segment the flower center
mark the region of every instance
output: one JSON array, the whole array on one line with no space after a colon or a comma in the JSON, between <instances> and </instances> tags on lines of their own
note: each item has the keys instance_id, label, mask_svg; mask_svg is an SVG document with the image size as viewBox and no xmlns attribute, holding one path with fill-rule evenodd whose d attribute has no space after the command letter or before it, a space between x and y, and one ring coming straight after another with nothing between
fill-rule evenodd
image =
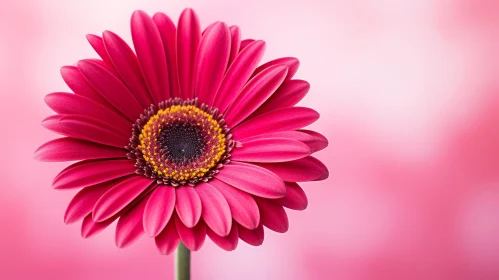
<instances>
[{"instance_id":1,"label":"flower center","mask_svg":"<svg viewBox=\"0 0 499 280\"><path fill-rule=\"evenodd\" d=\"M200 181L209 181L229 160L230 153L234 145L224 120L218 109L210 108L204 104L198 107L197 100L170 99L159 104L158 109L152 105L134 125L134 129L130 144L127 148L129 150L128 157L136 161L137 173L142 174L147 177L156 179L158 183L176 186L183 185L189 185L193 186Z\"/></svg>"}]
</instances>

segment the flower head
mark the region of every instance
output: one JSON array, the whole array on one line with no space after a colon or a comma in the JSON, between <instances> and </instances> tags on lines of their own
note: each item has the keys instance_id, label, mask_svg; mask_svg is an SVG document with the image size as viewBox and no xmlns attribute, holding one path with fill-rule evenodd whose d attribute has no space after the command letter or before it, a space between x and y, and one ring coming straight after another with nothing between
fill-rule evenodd
<instances>
[{"instance_id":1,"label":"flower head","mask_svg":"<svg viewBox=\"0 0 499 280\"><path fill-rule=\"evenodd\" d=\"M265 43L259 40L241 40L240 28L220 22L212 23L202 33L196 14L189 8L181 14L177 28L164 13L156 13L153 18L138 10L132 15L131 26L134 51L116 34L106 30L102 36L88 35L88 40L101 59L83 59L74 66L64 66L61 70L62 77L74 93L50 93L45 100L49 107L57 113L42 121L45 127L64 136L44 144L35 152L35 157L44 161L78 161L59 173L52 182L55 189L81 188L67 208L64 221L69 224L82 219L82 237L93 236L117 220L116 243L119 248L130 245L145 233L154 238L161 253L167 254L173 251L181 241L191 250L199 250L207 234L220 248L234 250L239 239L256 246L263 242L265 228L279 232L288 231L288 220L284 208L303 210L308 205L305 193L297 183L325 179L328 175L327 168L310 154L327 147L327 140L317 132L302 129L319 119L318 113L311 109L295 106L310 89L306 81L293 79L299 64L296 58L279 58L258 66L264 53Z\"/></svg>"}]
</instances>

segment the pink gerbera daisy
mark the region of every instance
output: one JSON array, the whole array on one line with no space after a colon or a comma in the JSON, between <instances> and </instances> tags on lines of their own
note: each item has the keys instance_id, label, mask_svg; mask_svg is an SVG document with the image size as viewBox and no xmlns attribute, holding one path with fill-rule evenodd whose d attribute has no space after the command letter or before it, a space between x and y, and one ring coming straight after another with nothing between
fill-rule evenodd
<instances>
[{"instance_id":1,"label":"pink gerbera daisy","mask_svg":"<svg viewBox=\"0 0 499 280\"><path fill-rule=\"evenodd\" d=\"M106 30L101 37L88 35L88 40L101 59L83 59L74 66L64 66L61 70L63 79L74 93L55 92L46 96L45 101L57 114L44 119L43 126L64 136L44 144L34 153L37 159L45 161L77 161L58 174L52 183L55 189L81 189L69 204L64 221L71 224L83 218L81 234L86 238L96 234L117 220L116 245L121 248L130 245L144 234L154 238L160 253L169 254L182 242L189 250L199 250L207 235L224 250L235 250L239 238L252 245L259 246L264 240L264 227L277 232L287 232L288 220L284 208L302 210L307 207L307 197L297 182L323 180L328 177L327 168L310 154L327 147L327 140L319 133L302 129L320 118L315 110L295 106L309 91L309 83L293 78L299 64L296 58L278 58L258 67L266 44L259 40L241 40L240 28L220 22L213 23L202 32L196 14L188 8L180 16L178 27L164 13L157 13L152 18L142 11L136 11L131 18L131 30L135 52L116 34Z\"/></svg>"}]
</instances>

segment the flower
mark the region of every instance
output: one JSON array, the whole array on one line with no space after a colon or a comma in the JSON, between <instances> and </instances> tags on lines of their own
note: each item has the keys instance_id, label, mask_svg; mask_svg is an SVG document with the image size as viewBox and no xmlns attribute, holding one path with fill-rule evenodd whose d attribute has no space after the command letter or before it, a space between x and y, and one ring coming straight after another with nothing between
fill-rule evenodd
<instances>
[{"instance_id":1,"label":"flower","mask_svg":"<svg viewBox=\"0 0 499 280\"><path fill-rule=\"evenodd\" d=\"M43 144L35 153L35 158L44 161L78 161L61 171L52 182L55 189L81 189L70 203L65 214L65 224L83 220L81 234L86 238L95 235L117 220L116 245L121 248L128 246L145 234L154 238L160 253L170 254L182 240L188 249L195 251L201 247L207 235L224 250L235 250L239 238L252 245L259 246L264 240L264 227L277 232L287 232L288 219L284 208L302 210L307 207L307 197L297 182L321 180L328 178L327 167L310 154L327 147L327 140L320 133L302 129L318 120L319 114L311 109L295 106L310 89L307 81L292 79L300 64L296 58L278 58L258 67L266 45L262 40L241 40L240 28L216 21L201 32L198 18L192 9L185 9L179 18L178 28L164 13L157 13L152 18L142 11L134 12L130 23L135 52L116 34L106 30L102 36L88 35L88 40L101 59L83 59L74 66L64 66L61 70L63 79L74 93L57 92L46 95L45 102L56 114L45 119L42 123L45 128L65 136Z\"/></svg>"}]
</instances>

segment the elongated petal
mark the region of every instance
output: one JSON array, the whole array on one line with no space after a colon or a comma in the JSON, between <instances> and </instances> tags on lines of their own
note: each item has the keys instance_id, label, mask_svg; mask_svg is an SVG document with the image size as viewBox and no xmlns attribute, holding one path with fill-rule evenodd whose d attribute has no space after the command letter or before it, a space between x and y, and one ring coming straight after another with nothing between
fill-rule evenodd
<instances>
[{"instance_id":1,"label":"elongated petal","mask_svg":"<svg viewBox=\"0 0 499 280\"><path fill-rule=\"evenodd\" d=\"M103 221L111 217L124 208L148 188L153 182L153 180L145 177L136 175L137 176L132 176L121 182L105 193L96 203L93 212L93 219L97 222Z\"/></svg>"},{"instance_id":2,"label":"elongated petal","mask_svg":"<svg viewBox=\"0 0 499 280\"><path fill-rule=\"evenodd\" d=\"M240 123L253 113L257 108L267 100L282 83L287 73L287 68L283 66L273 66L263 71L248 82L234 100L227 110L224 118L229 127L233 127Z\"/></svg>"},{"instance_id":3,"label":"elongated petal","mask_svg":"<svg viewBox=\"0 0 499 280\"><path fill-rule=\"evenodd\" d=\"M209 182L209 184L216 188L225 198L229 205L232 216L234 220L245 227L249 229L253 229L257 227L260 222L260 215L258 207L255 201L252 196L247 193L233 187L215 178Z\"/></svg>"},{"instance_id":4,"label":"elongated petal","mask_svg":"<svg viewBox=\"0 0 499 280\"><path fill-rule=\"evenodd\" d=\"M115 160L108 160L86 161L79 162L70 166L59 173L55 178L53 182L53 187L57 189L79 188L94 185L135 173L135 167L132 161L125 159L119 159Z\"/></svg>"},{"instance_id":5,"label":"elongated petal","mask_svg":"<svg viewBox=\"0 0 499 280\"><path fill-rule=\"evenodd\" d=\"M327 167L320 161L312 156L309 156L304 158L293 161L288 162L276 163L258 163L257 165L269 170L278 175L283 181L290 182L300 182L313 181L324 180L328 178L329 174Z\"/></svg>"},{"instance_id":6,"label":"elongated petal","mask_svg":"<svg viewBox=\"0 0 499 280\"><path fill-rule=\"evenodd\" d=\"M146 206L144 214L144 229L148 236L155 237L163 230L170 219L174 209L175 205L175 191L174 187L170 186L158 186L153 192Z\"/></svg>"},{"instance_id":7,"label":"elongated petal","mask_svg":"<svg viewBox=\"0 0 499 280\"><path fill-rule=\"evenodd\" d=\"M190 187L181 187L175 188L176 196L176 210L180 219L184 225L190 228L194 227L200 219L202 210L202 206L201 201L198 194L193 188L189 186Z\"/></svg>"},{"instance_id":8,"label":"elongated petal","mask_svg":"<svg viewBox=\"0 0 499 280\"><path fill-rule=\"evenodd\" d=\"M129 90L115 75L98 63L91 60L82 60L78 62L78 67L82 74L97 91L111 104L118 110L128 117L131 121L135 121L143 112L143 108L132 93Z\"/></svg>"},{"instance_id":9,"label":"elongated petal","mask_svg":"<svg viewBox=\"0 0 499 280\"><path fill-rule=\"evenodd\" d=\"M108 54L104 45L103 40L102 38L96 35L90 34L89 34L85 36L92 47L103 61L107 64L112 67L114 65L113 64Z\"/></svg>"},{"instance_id":10,"label":"elongated petal","mask_svg":"<svg viewBox=\"0 0 499 280\"><path fill-rule=\"evenodd\" d=\"M144 109L154 103L150 95L137 59L133 51L124 40L114 33L106 30L103 34L103 38L105 46L112 62L117 71L123 80L140 104L141 104Z\"/></svg>"},{"instance_id":11,"label":"elongated petal","mask_svg":"<svg viewBox=\"0 0 499 280\"><path fill-rule=\"evenodd\" d=\"M200 249L205 241L206 235L206 227L205 223L201 220L197 223L195 227L191 228L186 227L178 217L176 217L175 222L176 228L181 240L188 249L192 251L196 251Z\"/></svg>"},{"instance_id":12,"label":"elongated petal","mask_svg":"<svg viewBox=\"0 0 499 280\"><path fill-rule=\"evenodd\" d=\"M254 197L259 207L261 215L261 223L266 227L273 231L281 233L287 232L289 228L289 223L287 215L283 207L267 199L261 199L263 198Z\"/></svg>"},{"instance_id":13,"label":"elongated petal","mask_svg":"<svg viewBox=\"0 0 499 280\"><path fill-rule=\"evenodd\" d=\"M98 91L94 89L81 73L77 66L63 66L60 71L64 81L73 92L77 95L85 97L101 104L102 105L115 110L115 108L104 99Z\"/></svg>"},{"instance_id":14,"label":"elongated petal","mask_svg":"<svg viewBox=\"0 0 499 280\"><path fill-rule=\"evenodd\" d=\"M241 41L239 51L240 52L246 47L255 41L254 39L245 39Z\"/></svg>"},{"instance_id":15,"label":"elongated petal","mask_svg":"<svg viewBox=\"0 0 499 280\"><path fill-rule=\"evenodd\" d=\"M105 69L109 72L121 82L123 82L122 81L118 73L112 64L111 65L107 63L102 60L98 59L86 59L86 60L94 63L100 66ZM81 73L81 70L80 71Z\"/></svg>"},{"instance_id":16,"label":"elongated petal","mask_svg":"<svg viewBox=\"0 0 499 280\"><path fill-rule=\"evenodd\" d=\"M311 109L302 107L293 107L291 108L286 108L273 111L266 113L250 119L241 124L232 130L233 137L238 140L257 135L266 133L284 131L299 129L311 124L319 118L319 114L315 111Z\"/></svg>"},{"instance_id":17,"label":"elongated petal","mask_svg":"<svg viewBox=\"0 0 499 280\"><path fill-rule=\"evenodd\" d=\"M115 243L118 248L125 248L130 246L137 241L143 236L144 232L142 225L142 215L144 211L144 206L145 202L143 201L130 210L121 215L118 221L115 234Z\"/></svg>"},{"instance_id":18,"label":"elongated petal","mask_svg":"<svg viewBox=\"0 0 499 280\"><path fill-rule=\"evenodd\" d=\"M308 130L300 130L296 131L287 131L271 132L269 133L256 135L252 137L242 139L241 142L244 148L245 143L255 140L271 139L276 138L282 138L296 140L301 142L307 145L311 152L316 152L323 149L327 147L328 143L327 139L322 135L316 132Z\"/></svg>"},{"instance_id":19,"label":"elongated petal","mask_svg":"<svg viewBox=\"0 0 499 280\"><path fill-rule=\"evenodd\" d=\"M143 221L145 207L148 201L149 197L148 195L142 199L135 205L129 209L122 215L118 221L116 228L115 237L115 243L118 248L125 248L131 245L139 239L144 234Z\"/></svg>"},{"instance_id":20,"label":"elongated petal","mask_svg":"<svg viewBox=\"0 0 499 280\"><path fill-rule=\"evenodd\" d=\"M284 58L280 58L269 61L260 66L254 71L253 76L255 76L266 69L276 65L283 65L287 67L288 68L288 72L286 77L286 81L290 79L294 76L297 71L299 67L299 61L297 58L291 57L282 57Z\"/></svg>"},{"instance_id":21,"label":"elongated petal","mask_svg":"<svg viewBox=\"0 0 499 280\"><path fill-rule=\"evenodd\" d=\"M55 115L47 117L43 121L42 119L41 125L45 128L49 130L53 131L60 134L63 134L63 129L60 125L59 123L60 119L65 115Z\"/></svg>"},{"instance_id":22,"label":"elongated petal","mask_svg":"<svg viewBox=\"0 0 499 280\"><path fill-rule=\"evenodd\" d=\"M177 40L176 38L177 34L175 25L169 17L163 13L157 13L153 16L153 20L157 27L163 42L164 49L166 56L168 71L170 91L170 97L180 97L180 93L178 77L177 64Z\"/></svg>"},{"instance_id":23,"label":"elongated petal","mask_svg":"<svg viewBox=\"0 0 499 280\"><path fill-rule=\"evenodd\" d=\"M259 246L263 243L264 239L264 232L263 225L260 224L257 228L252 230L248 229L241 225L238 225L238 228L239 238L248 244L254 246Z\"/></svg>"},{"instance_id":24,"label":"elongated petal","mask_svg":"<svg viewBox=\"0 0 499 280\"><path fill-rule=\"evenodd\" d=\"M71 137L85 140L111 146L119 148L124 148L129 142L129 136L123 132L119 131L114 127L95 118L79 115L60 115L57 126L57 130L53 130L56 132Z\"/></svg>"},{"instance_id":25,"label":"elongated petal","mask_svg":"<svg viewBox=\"0 0 499 280\"><path fill-rule=\"evenodd\" d=\"M149 17L144 11L135 11L132 16L131 23L132 37L138 60L146 82L153 99L156 104L162 101L166 100L170 97L169 88L168 70L166 62L166 57L162 40L159 32L151 17Z\"/></svg>"},{"instance_id":26,"label":"elongated petal","mask_svg":"<svg viewBox=\"0 0 499 280\"><path fill-rule=\"evenodd\" d=\"M119 178L118 180L113 180L85 188L79 191L74 197L69 204L66 210L64 218L64 222L67 224L75 222L85 217L92 212L95 204L100 197L106 192L120 182Z\"/></svg>"},{"instance_id":27,"label":"elongated petal","mask_svg":"<svg viewBox=\"0 0 499 280\"><path fill-rule=\"evenodd\" d=\"M202 32L202 37L212 28L217 24L220 22L218 21L216 22L214 22L208 25Z\"/></svg>"},{"instance_id":28,"label":"elongated petal","mask_svg":"<svg viewBox=\"0 0 499 280\"><path fill-rule=\"evenodd\" d=\"M299 141L285 138L268 138L266 139L259 139L245 142L241 148L235 148L232 152L231 159L236 161L255 162L281 162L290 161L306 157L311 154L310 148L305 144Z\"/></svg>"},{"instance_id":29,"label":"elongated petal","mask_svg":"<svg viewBox=\"0 0 499 280\"><path fill-rule=\"evenodd\" d=\"M230 54L229 58L228 65L227 67L231 67L230 66L239 52L241 43L241 32L239 27L234 25L230 27L231 37L231 43Z\"/></svg>"},{"instance_id":30,"label":"elongated petal","mask_svg":"<svg viewBox=\"0 0 499 280\"><path fill-rule=\"evenodd\" d=\"M195 59L199 44L201 40L201 31L198 17L192 9L185 9L180 16L178 25L177 40L177 54L178 76L181 95L182 99L194 98L194 71Z\"/></svg>"},{"instance_id":31,"label":"elongated petal","mask_svg":"<svg viewBox=\"0 0 499 280\"><path fill-rule=\"evenodd\" d=\"M251 137L245 138L240 141L244 147L244 144L255 140L262 140L267 139L282 138L296 140L301 142L306 143L313 141L314 141L314 137L308 134L301 131L280 131L276 132L271 132L263 134L259 134Z\"/></svg>"},{"instance_id":32,"label":"elongated petal","mask_svg":"<svg viewBox=\"0 0 499 280\"><path fill-rule=\"evenodd\" d=\"M254 195L267 198L277 198L285 196L285 186L282 180L276 175L263 168L254 165L235 162L231 162L231 163L223 167L217 175L217 179L218 179L234 187Z\"/></svg>"},{"instance_id":33,"label":"elongated petal","mask_svg":"<svg viewBox=\"0 0 499 280\"><path fill-rule=\"evenodd\" d=\"M58 162L82 160L93 159L97 159L114 158L125 157L127 152L125 149L120 149L106 146L82 140L67 137L63 138L55 139L44 144L36 150L34 156L37 160L49 162Z\"/></svg>"},{"instance_id":34,"label":"elongated petal","mask_svg":"<svg viewBox=\"0 0 499 280\"><path fill-rule=\"evenodd\" d=\"M202 215L203 219L210 228L220 236L226 236L229 234L232 224L232 218L230 208L225 198L217 189L210 185L206 183L201 183L195 187L195 191L197 192L201 200L202 204Z\"/></svg>"},{"instance_id":35,"label":"elongated petal","mask_svg":"<svg viewBox=\"0 0 499 280\"><path fill-rule=\"evenodd\" d=\"M209 228L207 228L207 234L214 243L224 250L228 251L232 251L236 249L238 244L239 235L238 232L238 228L237 224L233 224L229 234L226 236L221 236L219 235Z\"/></svg>"},{"instance_id":36,"label":"elongated petal","mask_svg":"<svg viewBox=\"0 0 499 280\"><path fill-rule=\"evenodd\" d=\"M317 132L310 130L301 130L299 131L307 134L314 138L313 139L312 141L304 141L312 150L314 152L320 151L328 146L328 142L327 138L323 135Z\"/></svg>"},{"instance_id":37,"label":"elongated petal","mask_svg":"<svg viewBox=\"0 0 499 280\"><path fill-rule=\"evenodd\" d=\"M270 97L256 110L252 116L258 115L274 110L284 108L292 107L296 104L303 99L310 89L310 85L308 82L301 80L288 80L283 82L281 86Z\"/></svg>"},{"instance_id":38,"label":"elongated petal","mask_svg":"<svg viewBox=\"0 0 499 280\"><path fill-rule=\"evenodd\" d=\"M166 226L160 234L155 238L155 242L157 247L161 254L167 255L172 253L177 247L180 241L180 238L177 231L175 224L175 219L173 215L172 217Z\"/></svg>"},{"instance_id":39,"label":"elongated petal","mask_svg":"<svg viewBox=\"0 0 499 280\"><path fill-rule=\"evenodd\" d=\"M226 70L230 53L230 32L229 28L225 23L217 22L202 37L196 57L194 72L195 78L195 96L203 103L211 105L220 86Z\"/></svg>"},{"instance_id":40,"label":"elongated petal","mask_svg":"<svg viewBox=\"0 0 499 280\"><path fill-rule=\"evenodd\" d=\"M286 188L287 192L285 197L274 200L274 202L280 205L290 209L297 210L305 210L308 205L308 200L306 195L302 188L298 184L291 182L286 182Z\"/></svg>"},{"instance_id":41,"label":"elongated petal","mask_svg":"<svg viewBox=\"0 0 499 280\"><path fill-rule=\"evenodd\" d=\"M114 222L118 217L119 216L115 216L105 221L101 222L97 222L93 221L92 217L92 213L89 213L84 219L82 223L81 232L81 236L84 238L89 238L101 232L102 231Z\"/></svg>"},{"instance_id":42,"label":"elongated petal","mask_svg":"<svg viewBox=\"0 0 499 280\"><path fill-rule=\"evenodd\" d=\"M265 49L265 41L255 41L242 50L228 69L226 74L218 91L215 99L213 105L222 112L226 110L228 106L235 98L241 89L248 80L263 56Z\"/></svg>"},{"instance_id":43,"label":"elongated petal","mask_svg":"<svg viewBox=\"0 0 499 280\"><path fill-rule=\"evenodd\" d=\"M57 113L60 114L76 115L89 116L98 119L111 125L120 131L125 133L129 133L132 126L132 122L122 115L111 109L88 98L74 94L59 92L49 94L45 97L45 101L48 106Z\"/></svg>"}]
</instances>

